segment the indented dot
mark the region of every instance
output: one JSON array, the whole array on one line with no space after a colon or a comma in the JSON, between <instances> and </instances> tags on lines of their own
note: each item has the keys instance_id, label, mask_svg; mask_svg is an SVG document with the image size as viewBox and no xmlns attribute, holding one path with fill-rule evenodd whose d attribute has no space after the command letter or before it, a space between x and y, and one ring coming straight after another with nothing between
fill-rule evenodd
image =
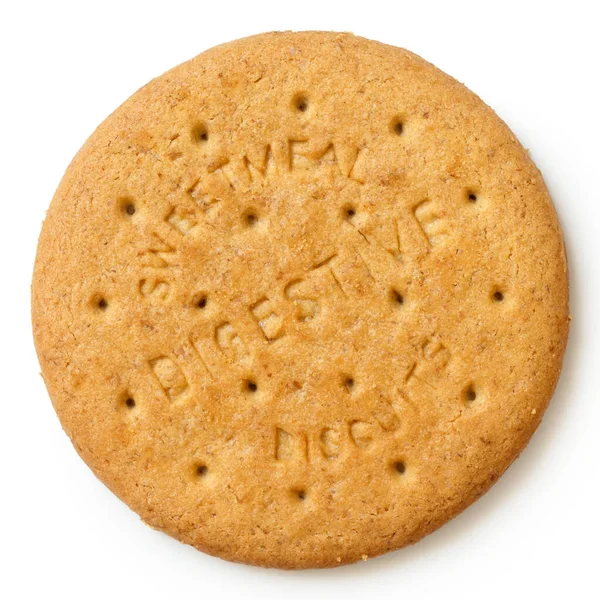
<instances>
[{"instance_id":1,"label":"indented dot","mask_svg":"<svg viewBox=\"0 0 600 600\"><path fill-rule=\"evenodd\" d=\"M404 303L404 296L397 290L392 288L391 293L391 297L393 302L398 305L403 305Z\"/></svg>"},{"instance_id":2,"label":"indented dot","mask_svg":"<svg viewBox=\"0 0 600 600\"><path fill-rule=\"evenodd\" d=\"M302 501L306 499L306 492L304 489L300 489L295 491L298 499Z\"/></svg>"},{"instance_id":3,"label":"indented dot","mask_svg":"<svg viewBox=\"0 0 600 600\"><path fill-rule=\"evenodd\" d=\"M136 402L135 401L132 397L128 397L125 401L125 405L129 408L131 409L135 407L136 406Z\"/></svg>"},{"instance_id":4,"label":"indented dot","mask_svg":"<svg viewBox=\"0 0 600 600\"><path fill-rule=\"evenodd\" d=\"M205 124L201 123L195 125L192 130L192 137L194 141L201 143L207 141L209 137L208 134L208 130Z\"/></svg>"},{"instance_id":5,"label":"indented dot","mask_svg":"<svg viewBox=\"0 0 600 600\"><path fill-rule=\"evenodd\" d=\"M404 132L404 122L402 118L397 116L392 119L390 129L392 133L399 136L403 134Z\"/></svg>"},{"instance_id":6,"label":"indented dot","mask_svg":"<svg viewBox=\"0 0 600 600\"><path fill-rule=\"evenodd\" d=\"M97 305L98 309L102 310L106 310L108 306L108 303L106 299L105 298L101 298L97 300Z\"/></svg>"},{"instance_id":7,"label":"indented dot","mask_svg":"<svg viewBox=\"0 0 600 600\"><path fill-rule=\"evenodd\" d=\"M478 199L478 198L477 194L473 191L469 190L468 192L467 190L467 200L471 203L476 203Z\"/></svg>"},{"instance_id":8,"label":"indented dot","mask_svg":"<svg viewBox=\"0 0 600 600\"><path fill-rule=\"evenodd\" d=\"M207 475L208 471L208 467L204 464L198 464L196 467L196 475L199 477L203 477Z\"/></svg>"},{"instance_id":9,"label":"indented dot","mask_svg":"<svg viewBox=\"0 0 600 600\"><path fill-rule=\"evenodd\" d=\"M406 467L404 462L399 460L393 463L393 467L395 471L399 474L404 474L406 470Z\"/></svg>"},{"instance_id":10,"label":"indented dot","mask_svg":"<svg viewBox=\"0 0 600 600\"><path fill-rule=\"evenodd\" d=\"M126 217L130 217L136 213L136 205L133 198L129 196L125 196L118 199L118 205L122 213Z\"/></svg>"},{"instance_id":11,"label":"indented dot","mask_svg":"<svg viewBox=\"0 0 600 600\"><path fill-rule=\"evenodd\" d=\"M356 215L356 208L351 205L347 205L343 207L342 212L343 218L344 218L349 221L353 219Z\"/></svg>"},{"instance_id":12,"label":"indented dot","mask_svg":"<svg viewBox=\"0 0 600 600\"><path fill-rule=\"evenodd\" d=\"M203 309L206 307L207 303L207 297L204 295L197 299L196 304L197 308L202 309Z\"/></svg>"},{"instance_id":13,"label":"indented dot","mask_svg":"<svg viewBox=\"0 0 600 600\"><path fill-rule=\"evenodd\" d=\"M464 397L466 401L470 403L475 401L477 397L477 393L472 385L469 385L466 389L464 393Z\"/></svg>"},{"instance_id":14,"label":"indented dot","mask_svg":"<svg viewBox=\"0 0 600 600\"><path fill-rule=\"evenodd\" d=\"M307 111L309 105L307 97L303 94L299 94L294 97L293 104L294 108L298 111L303 113Z\"/></svg>"},{"instance_id":15,"label":"indented dot","mask_svg":"<svg viewBox=\"0 0 600 600\"><path fill-rule=\"evenodd\" d=\"M344 381L344 384L345 386L349 391L354 387L355 383L354 379L351 377L346 377Z\"/></svg>"},{"instance_id":16,"label":"indented dot","mask_svg":"<svg viewBox=\"0 0 600 600\"><path fill-rule=\"evenodd\" d=\"M504 300L504 296L502 292L498 291L495 291L493 295L493 297L494 301L498 302L502 302Z\"/></svg>"},{"instance_id":17,"label":"indented dot","mask_svg":"<svg viewBox=\"0 0 600 600\"><path fill-rule=\"evenodd\" d=\"M247 380L245 383L246 390L252 393L255 393L258 389L258 387L255 381L251 380Z\"/></svg>"},{"instance_id":18,"label":"indented dot","mask_svg":"<svg viewBox=\"0 0 600 600\"><path fill-rule=\"evenodd\" d=\"M250 213L246 213L245 218L246 224L250 227L254 226L257 223L258 219L257 215L252 212L248 212Z\"/></svg>"}]
</instances>

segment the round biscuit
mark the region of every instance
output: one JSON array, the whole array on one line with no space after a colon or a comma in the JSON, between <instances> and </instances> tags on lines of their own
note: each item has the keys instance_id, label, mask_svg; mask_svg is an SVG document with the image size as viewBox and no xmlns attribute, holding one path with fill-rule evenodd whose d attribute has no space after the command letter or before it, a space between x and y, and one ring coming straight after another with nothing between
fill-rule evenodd
<instances>
[{"instance_id":1,"label":"round biscuit","mask_svg":"<svg viewBox=\"0 0 600 600\"><path fill-rule=\"evenodd\" d=\"M32 309L34 337L44 379L63 428L94 473L147 523L201 550L230 560L284 568L329 567L370 557L413 543L449 520L483 494L519 455L541 420L558 379L568 332L568 279L564 246L556 214L540 173L510 130L481 100L461 84L408 51L345 33L267 33L215 47L150 82L122 105L92 135L71 163L54 197L41 233L33 278Z\"/></svg>"}]
</instances>

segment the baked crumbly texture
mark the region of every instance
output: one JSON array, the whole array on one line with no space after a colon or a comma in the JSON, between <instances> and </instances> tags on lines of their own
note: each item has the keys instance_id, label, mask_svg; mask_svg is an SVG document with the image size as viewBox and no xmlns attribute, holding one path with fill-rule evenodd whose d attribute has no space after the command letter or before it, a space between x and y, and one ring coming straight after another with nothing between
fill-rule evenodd
<instances>
[{"instance_id":1,"label":"baked crumbly texture","mask_svg":"<svg viewBox=\"0 0 600 600\"><path fill-rule=\"evenodd\" d=\"M483 494L521 452L541 420L558 379L568 332L568 278L561 230L542 177L516 138L491 109L465 87L410 52L344 33L268 33L216 47L177 67L140 89L103 123L75 157L56 192L41 233L33 281L33 329L43 377L64 429L92 471L148 524L206 552L231 560L280 568L332 567L409 545L443 524Z\"/></svg>"}]
</instances>

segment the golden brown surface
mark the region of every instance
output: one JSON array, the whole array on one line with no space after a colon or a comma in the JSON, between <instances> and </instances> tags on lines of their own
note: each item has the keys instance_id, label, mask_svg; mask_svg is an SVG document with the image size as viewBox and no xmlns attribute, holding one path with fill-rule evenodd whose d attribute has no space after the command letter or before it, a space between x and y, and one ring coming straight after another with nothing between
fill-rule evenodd
<instances>
[{"instance_id":1,"label":"golden brown surface","mask_svg":"<svg viewBox=\"0 0 600 600\"><path fill-rule=\"evenodd\" d=\"M64 429L94 473L149 524L207 552L232 560L289 568L334 566L411 544L450 519L488 489L518 455L539 423L559 376L568 330L568 280L561 232L542 177L512 133L489 108L463 86L410 52L341 33L273 33L240 40L210 50L144 86L100 126L73 160L53 200L41 234L33 282L33 328L43 376Z\"/></svg>"}]
</instances>

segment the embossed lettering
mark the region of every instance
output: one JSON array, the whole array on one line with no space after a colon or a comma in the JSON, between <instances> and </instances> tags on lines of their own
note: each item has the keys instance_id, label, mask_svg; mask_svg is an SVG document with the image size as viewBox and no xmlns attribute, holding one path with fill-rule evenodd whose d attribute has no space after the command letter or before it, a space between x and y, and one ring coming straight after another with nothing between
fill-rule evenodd
<instances>
[{"instance_id":1,"label":"embossed lettering","mask_svg":"<svg viewBox=\"0 0 600 600\"><path fill-rule=\"evenodd\" d=\"M350 422L349 427L350 437L352 441L358 448L365 449L373 443L375 433L373 424L363 421L358 420Z\"/></svg>"},{"instance_id":2,"label":"embossed lettering","mask_svg":"<svg viewBox=\"0 0 600 600\"><path fill-rule=\"evenodd\" d=\"M372 414L381 427L385 431L396 431L400 426L400 420L390 400L384 395L380 393L376 401L376 406Z\"/></svg>"},{"instance_id":3,"label":"embossed lettering","mask_svg":"<svg viewBox=\"0 0 600 600\"><path fill-rule=\"evenodd\" d=\"M166 356L161 356L148 362L164 392L171 401L175 400L183 394L188 389L188 382L181 368L176 364L174 360Z\"/></svg>"},{"instance_id":4,"label":"embossed lettering","mask_svg":"<svg viewBox=\"0 0 600 600\"><path fill-rule=\"evenodd\" d=\"M284 294L289 300L293 302L296 307L296 316L299 321L304 322L310 321L318 315L320 308L317 300L308 296L308 292L303 292L302 289L303 280L299 279L295 279L286 286L284 290Z\"/></svg>"},{"instance_id":5,"label":"embossed lettering","mask_svg":"<svg viewBox=\"0 0 600 600\"><path fill-rule=\"evenodd\" d=\"M419 225L424 236L431 247L443 241L448 235L447 229L444 222L434 210L430 200L425 200L417 204L413 209L413 213L416 220Z\"/></svg>"},{"instance_id":6,"label":"embossed lettering","mask_svg":"<svg viewBox=\"0 0 600 600\"><path fill-rule=\"evenodd\" d=\"M141 279L139 282L139 290L142 295L146 297L152 297L161 300L165 300L169 294L170 285L168 282L158 278L152 277L145 279Z\"/></svg>"},{"instance_id":7,"label":"embossed lettering","mask_svg":"<svg viewBox=\"0 0 600 600\"><path fill-rule=\"evenodd\" d=\"M340 453L341 440L341 436L339 432L333 429L327 427L322 429L319 438L321 452L326 459L334 459L338 457Z\"/></svg>"},{"instance_id":8,"label":"embossed lettering","mask_svg":"<svg viewBox=\"0 0 600 600\"><path fill-rule=\"evenodd\" d=\"M203 192L200 184L200 180L197 180L188 190L189 195L203 213L207 213L219 203L219 199L210 194Z\"/></svg>"},{"instance_id":9,"label":"embossed lettering","mask_svg":"<svg viewBox=\"0 0 600 600\"><path fill-rule=\"evenodd\" d=\"M175 254L175 249L161 238L155 233L153 233L150 247L142 254L142 266L157 268L166 268L173 262Z\"/></svg>"},{"instance_id":10,"label":"embossed lettering","mask_svg":"<svg viewBox=\"0 0 600 600\"><path fill-rule=\"evenodd\" d=\"M451 354L447 347L442 343L432 338L427 338L419 345L420 357L408 367L405 377L405 383L408 384L414 379L426 384L431 388L435 389L435 382L446 368L451 358Z\"/></svg>"},{"instance_id":11,"label":"embossed lettering","mask_svg":"<svg viewBox=\"0 0 600 600\"><path fill-rule=\"evenodd\" d=\"M294 458L296 451L296 444L293 436L282 428L276 427L275 430L275 459L281 461L288 461Z\"/></svg>"},{"instance_id":12,"label":"embossed lettering","mask_svg":"<svg viewBox=\"0 0 600 600\"><path fill-rule=\"evenodd\" d=\"M275 313L272 307L272 303L268 298L264 297L251 306L250 311L257 323L263 334L268 341L272 341L277 339L283 335L283 322L280 316Z\"/></svg>"},{"instance_id":13,"label":"embossed lettering","mask_svg":"<svg viewBox=\"0 0 600 600\"><path fill-rule=\"evenodd\" d=\"M183 207L178 206L171 209L171 210L167 216L166 221L175 229L183 235L188 235L194 228L197 224L194 211Z\"/></svg>"},{"instance_id":14,"label":"embossed lettering","mask_svg":"<svg viewBox=\"0 0 600 600\"><path fill-rule=\"evenodd\" d=\"M358 232L363 235L368 242L376 244L396 259L401 259L400 232L400 225L398 220L392 220L388 222L373 224L369 224L361 228Z\"/></svg>"},{"instance_id":15,"label":"embossed lettering","mask_svg":"<svg viewBox=\"0 0 600 600\"><path fill-rule=\"evenodd\" d=\"M215 328L215 340L222 353L228 358L233 361L238 361L244 357L247 353L245 346L243 342L233 327L230 322L223 322Z\"/></svg>"}]
</instances>

